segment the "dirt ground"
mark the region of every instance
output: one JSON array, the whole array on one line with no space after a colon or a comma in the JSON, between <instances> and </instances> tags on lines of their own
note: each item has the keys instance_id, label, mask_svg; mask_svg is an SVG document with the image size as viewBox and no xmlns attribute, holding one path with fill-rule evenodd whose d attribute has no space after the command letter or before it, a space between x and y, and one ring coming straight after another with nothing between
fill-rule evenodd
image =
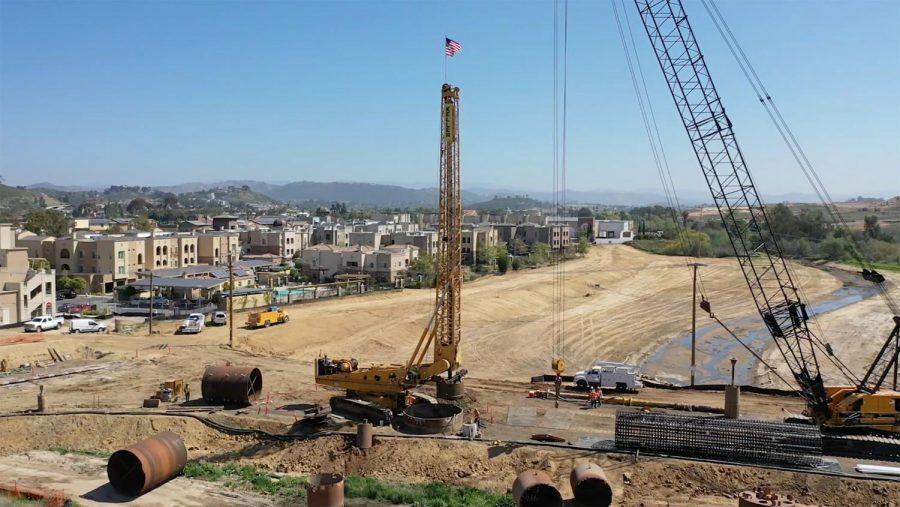
<instances>
[{"instance_id":1,"label":"dirt ground","mask_svg":"<svg viewBox=\"0 0 900 507\"><path fill-rule=\"evenodd\" d=\"M0 377L0 382L17 377L26 381L0 388L0 413L34 409L39 385L44 385L48 410L134 410L166 379L183 378L191 385L195 399L200 396L200 379L206 366L229 363L259 367L264 375L264 397L251 408L213 413L212 419L284 433L290 430L300 409L316 404L326 405L333 392L314 386L313 361L319 353L360 358L360 363L406 361L426 321L434 298L432 290L409 290L288 307L290 323L256 331L243 328L244 313L236 313L235 349L227 348L228 327L209 327L200 335L174 335L176 322L159 323L155 335L70 335L55 331L40 334L41 341L0 345L0 356L13 365L49 360L48 346L71 358L52 367L35 369L34 376L98 364L103 370L32 381L30 371ZM538 464L562 478L572 460L584 457L528 447L500 450L495 445L392 441L363 459L333 440L299 444L263 444L240 437L224 436L193 420L148 415L109 420L110 416L58 416L0 419L0 466L34 450L56 448L113 450L161 430L174 428L187 440L191 457L249 460L276 471L305 474L316 461L339 464L346 471L405 482L428 479L500 489L508 488L519 467ZM550 433L572 441L585 436L611 437L616 407L588 411L579 403L565 403L556 411L548 400L527 398L530 376L547 372L551 347L552 269L542 268L483 278L463 286L463 359L470 396L488 424L485 436L502 440L525 440L535 433ZM691 283L684 259L652 255L623 245L593 248L588 256L567 263L566 355L574 371L597 359L642 361L666 343L690 330ZM623 463L618 457L590 456L615 471L611 477L624 505L700 504L733 505L733 493L767 482L830 505L855 503L836 501L824 480L804 474L781 474L745 467L726 467L677 461L643 460L636 465ZM704 288L719 315L729 319L752 315L755 310L734 259L704 259ZM851 351L859 337L853 331L876 325L866 319L883 311L868 299L822 316L821 322L847 331L830 337L837 350ZM743 414L772 420L803 411L799 398L743 395ZM840 279L817 268L794 266L810 300L824 298L843 285ZM644 389L636 398L722 407L722 393ZM850 481L846 491L876 496L885 483ZM661 359L663 369L687 373L683 353ZM0 343L16 342L20 329L0 329ZM44 462L46 458L29 458L35 469L69 466ZM414 470L389 459L396 454L416 465ZM88 472L77 480L103 480ZM452 458L453 466L437 462L439 456ZM626 471L632 485L623 482Z\"/></svg>"},{"instance_id":2,"label":"dirt ground","mask_svg":"<svg viewBox=\"0 0 900 507\"><path fill-rule=\"evenodd\" d=\"M802 501L825 505L889 505L900 496L900 482L857 480L735 466L727 466L658 458L638 458L581 451L477 442L377 438L373 448L364 452L354 448L347 437L336 436L297 442L266 442L224 435L192 419L155 416L144 417L88 415L76 416L0 417L0 435L22 435L21 439L6 441L0 448L0 472L9 472L26 485L41 484L75 495L80 503L101 502L115 500L114 493L104 490L102 459L34 449L84 449L108 451L163 430L177 431L184 439L191 459L248 463L279 473L298 475L334 471L400 482L441 482L507 492L519 470L535 468L548 472L565 496L572 496L567 474L575 464L588 461L602 465L613 487L618 505L735 505L735 495L750 485L767 485ZM140 498L140 505L167 505L174 499L185 505L234 504L257 505L266 503L264 498L223 488L213 488L207 483L180 478Z\"/></svg>"},{"instance_id":3,"label":"dirt ground","mask_svg":"<svg viewBox=\"0 0 900 507\"><path fill-rule=\"evenodd\" d=\"M836 356L857 376L863 375L893 329L894 325L893 316L882 298L877 295L854 304L827 313L817 318L811 325L812 331L832 345ZM839 385L849 383L835 365L820 353L819 363L825 380ZM764 357L768 363L777 368L780 374L788 379L792 378L781 356L775 350L769 349ZM888 281L889 293L895 301L900 300L900 273L885 271L881 271ZM888 384L892 384L893 376L891 373L887 380ZM771 384L780 384L775 377Z\"/></svg>"}]
</instances>

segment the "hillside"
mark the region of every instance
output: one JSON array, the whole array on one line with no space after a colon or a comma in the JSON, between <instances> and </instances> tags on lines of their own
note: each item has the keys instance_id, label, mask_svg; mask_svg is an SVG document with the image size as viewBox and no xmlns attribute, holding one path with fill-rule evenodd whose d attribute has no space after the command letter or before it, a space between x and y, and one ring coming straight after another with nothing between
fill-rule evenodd
<instances>
[{"instance_id":1,"label":"hillside","mask_svg":"<svg viewBox=\"0 0 900 507\"><path fill-rule=\"evenodd\" d=\"M476 203L466 206L473 209L490 211L497 210L524 210L545 207L548 203L526 196L520 196L496 196L490 200Z\"/></svg>"},{"instance_id":2,"label":"hillside","mask_svg":"<svg viewBox=\"0 0 900 507\"><path fill-rule=\"evenodd\" d=\"M28 211L34 209L57 203L55 199L41 192L24 188L16 187L0 184L0 217L5 218L23 214Z\"/></svg>"}]
</instances>

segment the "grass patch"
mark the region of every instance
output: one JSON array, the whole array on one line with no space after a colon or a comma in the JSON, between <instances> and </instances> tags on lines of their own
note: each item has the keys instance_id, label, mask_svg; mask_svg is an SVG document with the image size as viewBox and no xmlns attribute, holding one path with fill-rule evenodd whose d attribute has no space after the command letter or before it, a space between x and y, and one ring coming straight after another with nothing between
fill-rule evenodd
<instances>
[{"instance_id":1,"label":"grass patch","mask_svg":"<svg viewBox=\"0 0 900 507\"><path fill-rule=\"evenodd\" d=\"M107 451L84 449L73 449L58 447L51 447L49 450L58 454L65 455L77 455L108 459L112 454L112 452Z\"/></svg>"},{"instance_id":2,"label":"grass patch","mask_svg":"<svg viewBox=\"0 0 900 507\"><path fill-rule=\"evenodd\" d=\"M350 498L364 498L387 503L412 505L419 507L448 507L455 506L478 507L514 507L514 501L509 495L467 487L452 486L439 483L417 484L399 484L366 477L349 476L345 480L345 497ZM244 489L285 499L295 500L305 498L306 492L307 478L290 476L276 477L253 466L233 464L218 464L201 461L192 461L185 465L184 476L194 479L217 482L222 481L227 488Z\"/></svg>"}]
</instances>

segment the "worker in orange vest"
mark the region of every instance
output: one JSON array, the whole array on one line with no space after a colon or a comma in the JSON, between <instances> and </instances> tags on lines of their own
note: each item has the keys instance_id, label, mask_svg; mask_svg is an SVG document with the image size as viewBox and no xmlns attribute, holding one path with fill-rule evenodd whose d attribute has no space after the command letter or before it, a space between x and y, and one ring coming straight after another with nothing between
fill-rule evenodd
<instances>
[{"instance_id":1,"label":"worker in orange vest","mask_svg":"<svg viewBox=\"0 0 900 507\"><path fill-rule=\"evenodd\" d=\"M602 405L602 400L603 394L602 389L598 386L596 390L596 394L597 398L596 402L596 406L599 407Z\"/></svg>"},{"instance_id":2,"label":"worker in orange vest","mask_svg":"<svg viewBox=\"0 0 900 507\"><path fill-rule=\"evenodd\" d=\"M589 398L590 402L590 406L591 408L595 408L598 406L599 398L598 392L598 388L593 388L590 393Z\"/></svg>"}]
</instances>

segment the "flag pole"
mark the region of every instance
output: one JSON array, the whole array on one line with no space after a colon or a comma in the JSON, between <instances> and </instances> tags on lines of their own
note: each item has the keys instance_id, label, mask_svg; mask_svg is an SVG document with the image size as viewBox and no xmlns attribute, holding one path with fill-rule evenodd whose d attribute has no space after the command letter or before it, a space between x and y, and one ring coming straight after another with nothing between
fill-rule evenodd
<instances>
[{"instance_id":1,"label":"flag pole","mask_svg":"<svg viewBox=\"0 0 900 507\"><path fill-rule=\"evenodd\" d=\"M447 58L448 60L447 53L447 37L445 34L445 38L443 48L443 63L444 79L444 83L447 83Z\"/></svg>"}]
</instances>

